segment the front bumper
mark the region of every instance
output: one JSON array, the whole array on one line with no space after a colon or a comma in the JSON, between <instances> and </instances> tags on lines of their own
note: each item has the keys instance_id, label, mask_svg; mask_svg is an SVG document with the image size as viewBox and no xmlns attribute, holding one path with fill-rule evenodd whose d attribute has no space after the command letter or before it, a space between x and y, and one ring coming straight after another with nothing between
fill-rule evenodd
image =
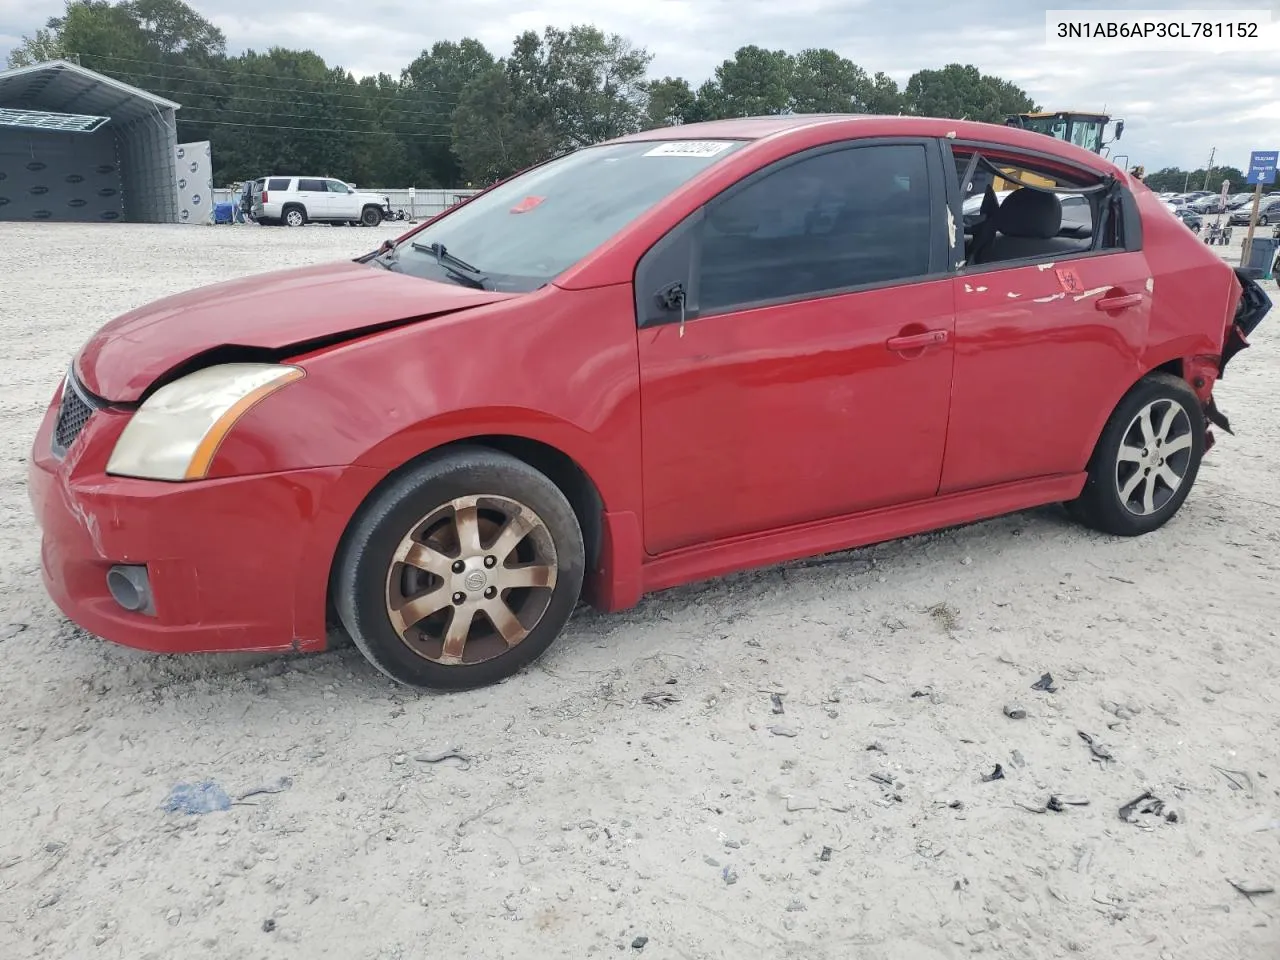
<instances>
[{"instance_id":1,"label":"front bumper","mask_svg":"<svg viewBox=\"0 0 1280 960\"><path fill-rule=\"evenodd\" d=\"M95 411L62 458L55 455L51 444L61 393L60 389L35 438L28 474L29 497L42 531L42 566L45 589L64 614L87 631L118 644L159 653L248 652L324 649L328 569L341 532L368 479L347 477L351 468L331 467L185 483L168 483L106 476L105 461L130 414L110 409ZM154 614L127 611L112 598L105 575L115 564L145 565L154 600Z\"/></svg>"}]
</instances>

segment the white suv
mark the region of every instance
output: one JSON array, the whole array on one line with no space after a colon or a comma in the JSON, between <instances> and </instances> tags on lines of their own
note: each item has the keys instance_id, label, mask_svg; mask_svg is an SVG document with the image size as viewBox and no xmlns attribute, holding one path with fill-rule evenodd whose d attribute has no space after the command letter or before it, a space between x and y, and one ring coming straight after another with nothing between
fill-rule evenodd
<instances>
[{"instance_id":1,"label":"white suv","mask_svg":"<svg viewBox=\"0 0 1280 960\"><path fill-rule=\"evenodd\" d=\"M389 198L378 194L355 190L348 184L336 179L299 177L267 177L261 191L254 201L254 219L263 224L282 223L291 227L301 227L310 221L336 223L360 223L366 226L376 226L391 214Z\"/></svg>"}]
</instances>

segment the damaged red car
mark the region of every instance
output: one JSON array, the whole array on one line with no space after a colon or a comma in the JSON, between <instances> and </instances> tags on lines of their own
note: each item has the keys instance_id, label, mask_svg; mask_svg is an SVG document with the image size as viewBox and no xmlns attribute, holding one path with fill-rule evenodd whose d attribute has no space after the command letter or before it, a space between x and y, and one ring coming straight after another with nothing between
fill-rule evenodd
<instances>
[{"instance_id":1,"label":"damaged red car","mask_svg":"<svg viewBox=\"0 0 1280 960\"><path fill-rule=\"evenodd\" d=\"M521 173L357 260L254 276L167 298L108 322L74 358L35 437L29 479L48 593L70 619L107 640L157 652L323 650L330 627L345 631L378 669L404 684L452 689L485 684L509 675L548 649L582 599L608 612L680 583L1061 502L1084 524L1117 536L1144 534L1171 520L1191 491L1214 424L1227 428L1212 391L1271 304L1259 286L1188 232L1144 185L1099 156L1033 132L970 122L904 117L787 116L734 120L645 132L576 151Z\"/></svg>"}]
</instances>

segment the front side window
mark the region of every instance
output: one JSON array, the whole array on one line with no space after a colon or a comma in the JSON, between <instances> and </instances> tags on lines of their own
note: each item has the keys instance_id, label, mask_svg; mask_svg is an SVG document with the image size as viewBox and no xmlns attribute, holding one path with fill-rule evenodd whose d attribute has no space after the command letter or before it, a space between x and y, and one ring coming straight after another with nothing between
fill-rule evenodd
<instances>
[{"instance_id":1,"label":"front side window","mask_svg":"<svg viewBox=\"0 0 1280 960\"><path fill-rule=\"evenodd\" d=\"M818 296L849 288L920 277L929 273L933 216L925 146L914 144L886 144L850 147L822 153L790 163L707 205L701 243L701 266L698 281L698 310L703 315L772 300Z\"/></svg>"},{"instance_id":2,"label":"front side window","mask_svg":"<svg viewBox=\"0 0 1280 960\"><path fill-rule=\"evenodd\" d=\"M744 141L718 140L714 141L639 141L588 147L546 163L492 189L405 239L376 261L391 269L435 280L459 282L499 290L523 292L536 289L564 272L687 182L744 145Z\"/></svg>"},{"instance_id":3,"label":"front side window","mask_svg":"<svg viewBox=\"0 0 1280 960\"><path fill-rule=\"evenodd\" d=\"M338 181L327 181L328 191L337 194L349 194L351 191L345 183Z\"/></svg>"}]
</instances>

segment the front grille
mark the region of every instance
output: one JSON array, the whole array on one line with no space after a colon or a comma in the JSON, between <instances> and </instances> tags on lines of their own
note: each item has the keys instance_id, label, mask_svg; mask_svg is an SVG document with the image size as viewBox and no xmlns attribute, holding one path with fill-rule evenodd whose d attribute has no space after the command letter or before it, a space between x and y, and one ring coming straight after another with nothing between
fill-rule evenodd
<instances>
[{"instance_id":1,"label":"front grille","mask_svg":"<svg viewBox=\"0 0 1280 960\"><path fill-rule=\"evenodd\" d=\"M74 374L68 374L53 431L52 446L54 454L59 457L63 457L80 435L96 407L75 380Z\"/></svg>"}]
</instances>

